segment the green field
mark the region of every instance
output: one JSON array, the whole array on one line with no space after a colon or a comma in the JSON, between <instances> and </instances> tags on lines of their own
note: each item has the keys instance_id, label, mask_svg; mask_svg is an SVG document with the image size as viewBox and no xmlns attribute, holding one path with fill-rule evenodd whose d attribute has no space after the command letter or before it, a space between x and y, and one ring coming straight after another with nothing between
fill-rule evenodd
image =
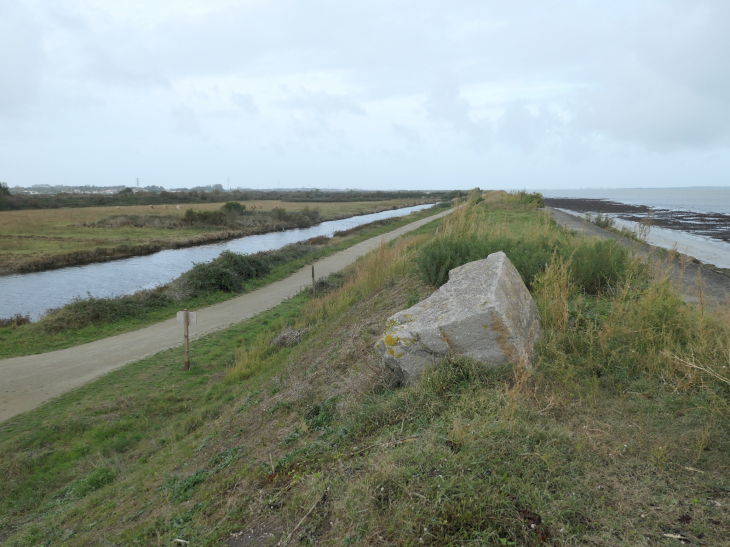
<instances>
[{"instance_id":1,"label":"green field","mask_svg":"<svg viewBox=\"0 0 730 547\"><path fill-rule=\"evenodd\" d=\"M239 287L209 283L210 279L219 278L220 270L216 267L223 259L219 259L207 265L200 265L168 284L151 290L140 291L132 295L110 298L90 298L73 302L61 308L47 313L39 322L20 324L11 318L0 318L0 359L62 349L137 329L175 316L179 308L198 309L221 302L286 277L305 265L349 247L369 238L391 231L407 224L443 211L441 206L411 213L406 216L387 219L364 225L332 238L321 237L309 242L287 246L278 251L250 255L249 261L268 263L268 270L253 278L242 279ZM198 288L191 287L196 280L204 285Z\"/></svg>"},{"instance_id":2,"label":"green field","mask_svg":"<svg viewBox=\"0 0 730 547\"><path fill-rule=\"evenodd\" d=\"M0 211L0 272L10 272L43 269L149 253L165 248L171 248L238 236L297 227L296 220L285 218L272 212L300 213L305 210L316 212L319 220L324 221L404 207L426 202L426 200L402 199L380 201L341 202L323 203L296 203L274 200L235 202L245 206L250 214L244 223L234 222L229 225L207 225L203 222L180 224L188 208L198 212L211 212L221 209L222 203L200 203L180 205L179 211L174 204L150 206L93 207L7 211Z\"/></svg>"},{"instance_id":3,"label":"green field","mask_svg":"<svg viewBox=\"0 0 730 547\"><path fill-rule=\"evenodd\" d=\"M664 264L644 264L612 245L585 240L556 227L527 194L486 202L474 198L461 210L375 251L330 281L329 290L315 297L305 293L256 318L192 343L192 372L182 373L180 349L170 350L125 367L0 426L0 471L4 492L0 504L0 536L6 545L479 545L724 545L730 531L730 442L728 356L730 316L717 316L684 305L664 275ZM442 269L491 251L497 241L527 282L543 317L543 333L530 366L488 367L457 357L446 359L411 387L389 388L373 347L390 315L428 296L440 281ZM309 328L299 345L280 348L269 343L282 329Z\"/></svg>"}]
</instances>

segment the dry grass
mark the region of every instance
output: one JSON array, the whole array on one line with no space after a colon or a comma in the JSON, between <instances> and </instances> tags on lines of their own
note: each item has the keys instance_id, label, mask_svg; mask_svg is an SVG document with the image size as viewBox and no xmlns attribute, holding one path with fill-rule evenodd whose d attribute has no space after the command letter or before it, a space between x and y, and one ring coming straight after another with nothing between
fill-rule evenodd
<instances>
[{"instance_id":1,"label":"dry grass","mask_svg":"<svg viewBox=\"0 0 730 547\"><path fill-rule=\"evenodd\" d=\"M634 267L621 282L594 296L572 292L566 272L572 263L556 256L533 289L546 320L535 369L484 366L459 357L448 359L422 376L419 385L387 390L372 347L390 315L433 291L414 277L414 259L425 236L416 236L392 246L383 246L346 272L339 287L315 299L302 297L247 324L200 343L197 377L170 374L171 362L146 361L135 368L137 380L118 371L61 406L47 410L48 425L27 420L28 433L46 438L66 430L65 444L17 445L26 462L6 457L1 472L21 478L41 452L68 454L123 422L129 431L145 431L139 448L124 454L91 454L85 462L84 474L95 466L113 468L117 479L81 501L55 497L41 510L18 519L11 545L30 545L52 537L51 544L171 544L178 538L196 545L409 545L644 546L680 544L725 545L730 531L729 391L723 367L730 367L730 314L717 315L684 305L663 276ZM306 322L311 327L298 347L263 349L282 329ZM493 214L490 229L541 230L536 212L528 224L521 213ZM137 399L122 401L118 386L124 382ZM256 363L244 381L230 372ZM221 381L225 368L215 363L230 361L228 382ZM106 428L81 427L85 419Z\"/></svg>"},{"instance_id":2,"label":"dry grass","mask_svg":"<svg viewBox=\"0 0 730 547\"><path fill-rule=\"evenodd\" d=\"M154 209L145 206L94 207L12 211L0 211L0 268L18 269L24 263L52 263L49 257L58 256L59 264L67 257L79 252L88 254L104 250L111 252L125 245L127 249L138 247L144 252L141 247L169 243L181 244L180 238L193 238L226 231L222 229L212 230L208 227L188 227L172 230L163 226L135 227L90 227L96 222L118 215L133 215L161 217L181 217L188 208L196 210L219 210L222 203L201 203L197 204L181 204L179 212L172 203L167 209L156 205ZM338 203L293 203L270 200L241 202L251 209L270 211L277 207L285 209L290 212L299 211L306 207L319 209L322 221L398 208L415 204L414 200L398 199L397 200Z\"/></svg>"}]
</instances>

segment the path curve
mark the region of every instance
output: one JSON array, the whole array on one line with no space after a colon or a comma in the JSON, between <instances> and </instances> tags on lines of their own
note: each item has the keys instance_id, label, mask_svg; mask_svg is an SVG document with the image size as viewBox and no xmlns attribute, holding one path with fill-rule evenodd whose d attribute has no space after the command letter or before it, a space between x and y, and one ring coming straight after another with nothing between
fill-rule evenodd
<instances>
[{"instance_id":1,"label":"path curve","mask_svg":"<svg viewBox=\"0 0 730 547\"><path fill-rule=\"evenodd\" d=\"M182 344L182 330L174 318L141 329L74 347L42 354L0 360L0 422L20 413L33 409L46 401L69 391L111 371L159 352ZM278 305L311 284L311 267L307 266L284 279L222 303L196 311L198 324L190 327L190 336L192 340L240 322ZM324 277L342 269L376 247L448 214L452 209L414 222L386 234L369 239L314 263L317 278Z\"/></svg>"}]
</instances>

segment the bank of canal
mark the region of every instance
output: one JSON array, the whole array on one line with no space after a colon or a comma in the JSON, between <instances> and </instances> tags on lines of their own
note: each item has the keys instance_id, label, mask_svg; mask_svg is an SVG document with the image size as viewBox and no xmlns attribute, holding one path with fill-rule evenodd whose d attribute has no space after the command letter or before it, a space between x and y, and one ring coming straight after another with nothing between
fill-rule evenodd
<instances>
[{"instance_id":1,"label":"bank of canal","mask_svg":"<svg viewBox=\"0 0 730 547\"><path fill-rule=\"evenodd\" d=\"M338 231L343 231L379 220L403 216L431 207L432 203L320 223L313 227L243 237L218 243L163 251L154 254L100 263L95 263L40 272L12 275L0 277L0 317L9 317L18 314L28 314L35 322L47 309L60 307L76 298L89 296L102 298L133 293L140 290L153 288L171 281L198 263L210 262L224 251L252 254L257 252L273 250L318 236L331 236Z\"/></svg>"}]
</instances>

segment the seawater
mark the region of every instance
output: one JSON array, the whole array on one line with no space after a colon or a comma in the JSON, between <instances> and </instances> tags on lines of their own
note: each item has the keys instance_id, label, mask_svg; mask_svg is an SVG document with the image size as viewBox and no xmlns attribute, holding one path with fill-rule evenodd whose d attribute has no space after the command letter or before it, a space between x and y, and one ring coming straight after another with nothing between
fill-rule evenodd
<instances>
[{"instance_id":1,"label":"seawater","mask_svg":"<svg viewBox=\"0 0 730 547\"><path fill-rule=\"evenodd\" d=\"M48 309L60 307L77 298L90 297L102 298L135 293L139 290L150 289L169 282L198 263L210 262L226 250L247 254L278 249L287 245L319 236L332 236L335 231L342 231L378 220L402 216L433 206L428 204L321 223L311 227L244 237L223 242L179 249L162 251L153 254L106 262L89 264L46 271L0 277L0 317L10 317L17 313L29 314L34 322Z\"/></svg>"},{"instance_id":2,"label":"seawater","mask_svg":"<svg viewBox=\"0 0 730 547\"><path fill-rule=\"evenodd\" d=\"M547 198L569 198L602 199L634 205L642 205L659 209L682 210L703 213L721 213L730 214L730 187L685 187L681 188L625 188L603 189L553 189L539 190ZM703 262L722 268L730 268L730 244L723 241L685 231L681 231L652 227L647 240L649 244L668 249L676 246L679 252L692 256ZM636 230L636 224L613 216L617 226ZM584 216L572 211L566 211L578 216Z\"/></svg>"},{"instance_id":3,"label":"seawater","mask_svg":"<svg viewBox=\"0 0 730 547\"><path fill-rule=\"evenodd\" d=\"M545 197L556 198L560 197L569 198L604 199L622 203L674 210L686 210L700 212L713 212L730 214L730 187L683 187L681 188L625 188L603 189L553 189L539 190Z\"/></svg>"},{"instance_id":4,"label":"seawater","mask_svg":"<svg viewBox=\"0 0 730 547\"><path fill-rule=\"evenodd\" d=\"M730 268L730 245L722 241L703 236L696 235L685 232L655 227L651 227L646 240L650 245L667 249L676 248L678 252L694 257L703 262L722 268ZM614 217L615 227L619 229L623 227L636 232L639 224ZM585 218L585 214L564 209L560 209L578 217Z\"/></svg>"}]
</instances>

